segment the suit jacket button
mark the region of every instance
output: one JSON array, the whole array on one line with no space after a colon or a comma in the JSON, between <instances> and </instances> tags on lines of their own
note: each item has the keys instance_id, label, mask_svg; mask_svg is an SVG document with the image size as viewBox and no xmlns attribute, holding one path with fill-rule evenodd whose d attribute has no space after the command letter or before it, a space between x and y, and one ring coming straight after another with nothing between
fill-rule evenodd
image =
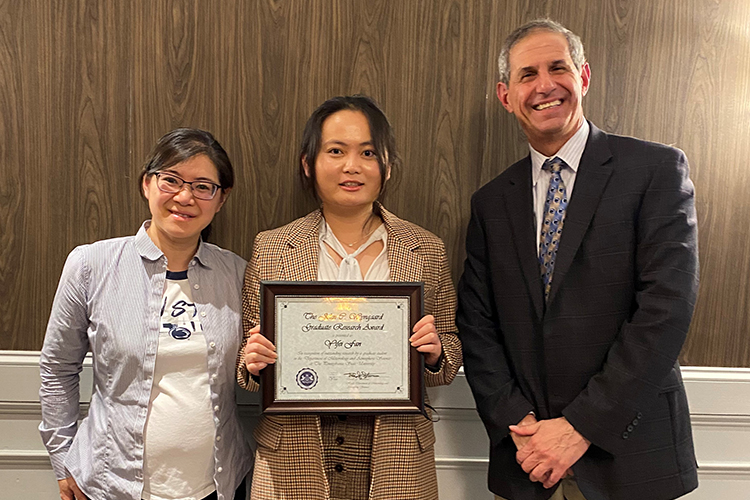
<instances>
[{"instance_id":1,"label":"suit jacket button","mask_svg":"<svg viewBox=\"0 0 750 500\"><path fill-rule=\"evenodd\" d=\"M632 425L628 425L627 430L628 432L632 432L634 429L634 427Z\"/></svg>"},{"instance_id":2,"label":"suit jacket button","mask_svg":"<svg viewBox=\"0 0 750 500\"><path fill-rule=\"evenodd\" d=\"M634 426L637 426L639 424L639 420L638 419L634 419L632 422L633 427Z\"/></svg>"},{"instance_id":3,"label":"suit jacket button","mask_svg":"<svg viewBox=\"0 0 750 500\"><path fill-rule=\"evenodd\" d=\"M343 472L344 468L342 464L336 464L336 466L334 467L336 471L340 473Z\"/></svg>"},{"instance_id":4,"label":"suit jacket button","mask_svg":"<svg viewBox=\"0 0 750 500\"><path fill-rule=\"evenodd\" d=\"M627 432L623 432L622 437L624 439L628 439L629 435L630 434L626 431Z\"/></svg>"},{"instance_id":5,"label":"suit jacket button","mask_svg":"<svg viewBox=\"0 0 750 500\"><path fill-rule=\"evenodd\" d=\"M643 416L641 412L638 412L637 415L637 419L641 419Z\"/></svg>"}]
</instances>

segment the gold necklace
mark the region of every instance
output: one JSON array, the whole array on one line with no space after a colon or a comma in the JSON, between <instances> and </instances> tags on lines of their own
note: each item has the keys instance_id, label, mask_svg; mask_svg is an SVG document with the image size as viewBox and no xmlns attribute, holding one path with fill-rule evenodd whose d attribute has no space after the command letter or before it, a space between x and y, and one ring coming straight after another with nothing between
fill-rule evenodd
<instances>
[{"instance_id":1,"label":"gold necklace","mask_svg":"<svg viewBox=\"0 0 750 500\"><path fill-rule=\"evenodd\" d=\"M352 248L359 243L364 241L365 240L374 233L377 229L377 227L373 229L370 232L354 242L346 244L348 247Z\"/></svg>"},{"instance_id":2,"label":"gold necklace","mask_svg":"<svg viewBox=\"0 0 750 500\"><path fill-rule=\"evenodd\" d=\"M350 248L354 248L354 246L359 244L359 243L364 241L368 238L377 230L380 225L378 225L370 231L359 239L351 243L344 244ZM374 214L370 214L367 220L363 226L363 229L372 222L375 217Z\"/></svg>"}]
</instances>

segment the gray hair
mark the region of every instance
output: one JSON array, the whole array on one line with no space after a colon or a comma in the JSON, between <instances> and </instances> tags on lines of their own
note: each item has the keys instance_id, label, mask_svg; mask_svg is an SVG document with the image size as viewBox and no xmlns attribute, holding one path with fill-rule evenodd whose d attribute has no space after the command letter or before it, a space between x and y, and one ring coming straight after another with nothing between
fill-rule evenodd
<instances>
[{"instance_id":1,"label":"gray hair","mask_svg":"<svg viewBox=\"0 0 750 500\"><path fill-rule=\"evenodd\" d=\"M580 38L575 34L560 24L548 18L540 18L526 23L513 31L505 40L498 58L498 64L500 81L507 85L510 78L510 68L509 55L510 51L518 42L537 31L547 31L561 34L566 38L570 55L573 62L577 70L580 70L585 62L584 48Z\"/></svg>"}]
</instances>

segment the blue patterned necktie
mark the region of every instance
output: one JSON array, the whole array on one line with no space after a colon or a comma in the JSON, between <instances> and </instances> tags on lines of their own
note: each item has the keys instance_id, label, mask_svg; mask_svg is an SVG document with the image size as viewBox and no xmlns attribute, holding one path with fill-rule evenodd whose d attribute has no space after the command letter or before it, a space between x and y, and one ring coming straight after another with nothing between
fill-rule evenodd
<instances>
[{"instance_id":1,"label":"blue patterned necktie","mask_svg":"<svg viewBox=\"0 0 750 500\"><path fill-rule=\"evenodd\" d=\"M560 173L565 167L563 160L558 157L544 161L542 169L552 173L544 207L543 218L540 236L540 242L539 259L545 291L545 301L549 298L556 256L562 231L568 200L564 183Z\"/></svg>"}]
</instances>

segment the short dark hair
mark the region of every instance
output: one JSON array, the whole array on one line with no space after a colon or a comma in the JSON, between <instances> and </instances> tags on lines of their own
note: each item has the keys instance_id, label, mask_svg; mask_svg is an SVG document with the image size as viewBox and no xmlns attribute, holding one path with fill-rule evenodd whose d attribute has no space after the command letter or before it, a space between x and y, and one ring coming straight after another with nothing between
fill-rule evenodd
<instances>
[{"instance_id":1,"label":"short dark hair","mask_svg":"<svg viewBox=\"0 0 750 500\"><path fill-rule=\"evenodd\" d=\"M221 189L225 190L234 186L234 170L228 155L221 145L210 132L193 128L177 128L162 136L152 150L143 167L138 179L139 192L143 195L141 187L144 179L160 171L164 170L189 159L202 154L208 157L217 169Z\"/></svg>"},{"instance_id":2,"label":"short dark hair","mask_svg":"<svg viewBox=\"0 0 750 500\"><path fill-rule=\"evenodd\" d=\"M220 187L223 193L234 185L234 172L232 164L225 150L210 132L194 128L177 128L162 136L152 150L147 159L138 178L138 189L141 195L145 199L142 187L144 179L189 159L202 154L209 158L217 170ZM204 241L208 240L212 230L210 224L202 230L201 235Z\"/></svg>"},{"instance_id":3,"label":"short dark hair","mask_svg":"<svg viewBox=\"0 0 750 500\"><path fill-rule=\"evenodd\" d=\"M299 156L299 171L303 187L310 192L317 199L315 172L315 162L321 146L323 124L328 117L342 110L358 111L364 114L368 122L374 150L378 161L381 177L380 197L384 193L389 166L392 171L400 166L400 158L397 152L393 130L383 111L372 98L364 95L354 95L350 96L338 96L327 100L312 113L305 126L302 137ZM304 161L308 165L310 176L305 175Z\"/></svg>"},{"instance_id":4,"label":"short dark hair","mask_svg":"<svg viewBox=\"0 0 750 500\"><path fill-rule=\"evenodd\" d=\"M498 60L499 78L501 82L508 85L510 77L510 60L509 62L510 51L515 45L523 39L532 34L539 31L545 31L562 34L566 39L571 60L579 72L585 61L584 49L580 37L566 28L562 24L547 18L540 18L528 22L514 30L504 41Z\"/></svg>"}]
</instances>

